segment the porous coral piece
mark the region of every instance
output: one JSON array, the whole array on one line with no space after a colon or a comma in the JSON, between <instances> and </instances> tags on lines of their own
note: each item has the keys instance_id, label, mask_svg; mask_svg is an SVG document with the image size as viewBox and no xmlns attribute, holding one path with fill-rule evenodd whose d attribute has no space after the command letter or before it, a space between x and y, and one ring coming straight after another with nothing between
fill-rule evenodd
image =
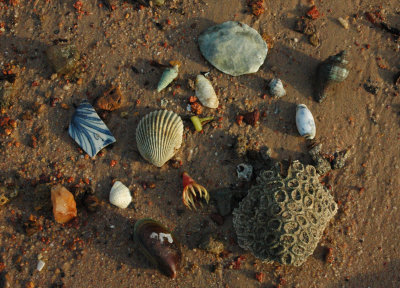
<instances>
[{"instance_id":1,"label":"porous coral piece","mask_svg":"<svg viewBox=\"0 0 400 288\"><path fill-rule=\"evenodd\" d=\"M315 168L310 165L305 166L298 161L294 161L289 168L287 177L283 178L276 170L263 170L257 180L257 184L250 189L247 195L233 213L233 222L239 245L243 248L250 251L257 257L267 262L276 262L286 265L300 266L312 254L318 243L327 224L337 212L337 206L326 187L320 184Z\"/></svg>"}]
</instances>

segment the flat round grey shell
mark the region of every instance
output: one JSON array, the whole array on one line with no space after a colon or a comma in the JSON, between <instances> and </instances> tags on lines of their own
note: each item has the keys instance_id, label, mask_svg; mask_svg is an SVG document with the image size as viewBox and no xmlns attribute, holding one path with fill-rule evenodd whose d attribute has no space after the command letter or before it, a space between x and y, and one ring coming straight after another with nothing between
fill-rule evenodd
<instances>
[{"instance_id":1,"label":"flat round grey shell","mask_svg":"<svg viewBox=\"0 0 400 288\"><path fill-rule=\"evenodd\" d=\"M227 74L235 76L257 72L259 68L264 62L267 55L268 49L267 45L258 32L244 23L233 21L229 21L218 25L210 27L201 34L198 38L200 50L203 55L214 67Z\"/></svg>"},{"instance_id":2,"label":"flat round grey shell","mask_svg":"<svg viewBox=\"0 0 400 288\"><path fill-rule=\"evenodd\" d=\"M163 166L168 160L172 158L181 145L183 134L183 123L180 117L172 111L162 110L154 111L146 115L139 123L136 130L136 138L138 150L143 158L158 167Z\"/></svg>"}]
</instances>

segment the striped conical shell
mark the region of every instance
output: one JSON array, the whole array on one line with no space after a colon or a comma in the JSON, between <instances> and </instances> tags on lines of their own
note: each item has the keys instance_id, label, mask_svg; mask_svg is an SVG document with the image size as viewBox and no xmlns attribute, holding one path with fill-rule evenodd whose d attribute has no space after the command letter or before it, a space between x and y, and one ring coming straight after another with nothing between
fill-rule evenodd
<instances>
[{"instance_id":1,"label":"striped conical shell","mask_svg":"<svg viewBox=\"0 0 400 288\"><path fill-rule=\"evenodd\" d=\"M157 111L153 111L142 118L137 127L136 134L137 147L142 157L157 167L163 166L168 160L172 158L181 145L183 134L183 123L180 117L172 111L162 110Z\"/></svg>"}]
</instances>

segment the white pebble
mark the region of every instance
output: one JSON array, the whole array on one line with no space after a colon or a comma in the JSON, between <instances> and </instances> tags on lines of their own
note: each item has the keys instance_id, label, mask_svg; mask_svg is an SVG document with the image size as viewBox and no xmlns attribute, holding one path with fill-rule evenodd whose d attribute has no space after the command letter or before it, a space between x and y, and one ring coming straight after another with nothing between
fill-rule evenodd
<instances>
[{"instance_id":1,"label":"white pebble","mask_svg":"<svg viewBox=\"0 0 400 288\"><path fill-rule=\"evenodd\" d=\"M41 260L39 260L37 265L37 269L39 272L44 268L45 264L46 263Z\"/></svg>"},{"instance_id":2,"label":"white pebble","mask_svg":"<svg viewBox=\"0 0 400 288\"><path fill-rule=\"evenodd\" d=\"M129 190L124 184L119 181L116 181L112 187L110 192L109 199L110 203L120 208L124 209L128 207L132 200L132 197Z\"/></svg>"}]
</instances>

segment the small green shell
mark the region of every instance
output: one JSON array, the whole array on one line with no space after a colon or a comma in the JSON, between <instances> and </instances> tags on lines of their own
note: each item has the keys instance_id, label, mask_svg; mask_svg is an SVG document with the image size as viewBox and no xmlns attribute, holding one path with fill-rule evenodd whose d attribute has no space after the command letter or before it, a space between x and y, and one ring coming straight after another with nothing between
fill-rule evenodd
<instances>
[{"instance_id":1,"label":"small green shell","mask_svg":"<svg viewBox=\"0 0 400 288\"><path fill-rule=\"evenodd\" d=\"M157 87L157 92L159 92L166 88L178 75L179 66L177 65L174 66L166 69L163 73Z\"/></svg>"}]
</instances>

